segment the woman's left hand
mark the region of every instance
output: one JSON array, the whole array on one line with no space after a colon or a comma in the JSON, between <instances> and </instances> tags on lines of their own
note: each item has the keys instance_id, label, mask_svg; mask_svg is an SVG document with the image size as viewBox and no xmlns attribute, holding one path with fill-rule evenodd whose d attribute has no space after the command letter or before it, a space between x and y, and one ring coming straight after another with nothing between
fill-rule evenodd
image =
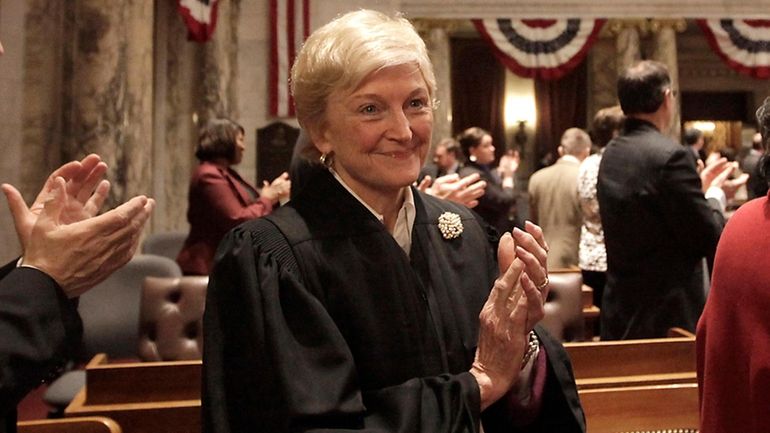
<instances>
[{"instance_id":1,"label":"woman's left hand","mask_svg":"<svg viewBox=\"0 0 770 433\"><path fill-rule=\"evenodd\" d=\"M521 278L522 287L527 297L528 308L527 331L531 330L544 316L545 312L543 306L547 297L549 288L548 284L547 261L548 247L541 228L535 224L528 221L525 224L525 231L515 228L512 232L514 243L513 254L505 253L511 249L503 249L498 255L500 269L507 269L513 259L517 257L525 263L525 268Z\"/></svg>"}]
</instances>

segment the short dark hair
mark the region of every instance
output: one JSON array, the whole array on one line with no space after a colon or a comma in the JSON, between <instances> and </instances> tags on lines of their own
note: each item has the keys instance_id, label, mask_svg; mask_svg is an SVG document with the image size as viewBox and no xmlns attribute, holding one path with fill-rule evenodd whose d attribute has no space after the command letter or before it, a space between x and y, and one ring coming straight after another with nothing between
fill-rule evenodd
<instances>
[{"instance_id":1,"label":"short dark hair","mask_svg":"<svg viewBox=\"0 0 770 433\"><path fill-rule=\"evenodd\" d=\"M625 117L619 105L612 106L600 109L595 115L592 124L592 130L591 132L593 144L600 148L605 147L613 137L616 131L620 131L623 127Z\"/></svg>"},{"instance_id":2,"label":"short dark hair","mask_svg":"<svg viewBox=\"0 0 770 433\"><path fill-rule=\"evenodd\" d=\"M472 127L468 128L458 135L457 140L459 142L463 152L466 158L470 158L470 149L476 147L480 144L482 140L485 135L491 135L490 133L483 129L479 127Z\"/></svg>"},{"instance_id":3,"label":"short dark hair","mask_svg":"<svg viewBox=\"0 0 770 433\"><path fill-rule=\"evenodd\" d=\"M665 90L670 87L671 81L667 67L662 63L656 61L644 60L628 68L620 75L617 85L618 98L623 112L627 115L647 113L653 113L659 109L665 98Z\"/></svg>"},{"instance_id":4,"label":"short dark hair","mask_svg":"<svg viewBox=\"0 0 770 433\"><path fill-rule=\"evenodd\" d=\"M449 137L441 140L437 143L436 147L444 147L448 154L453 154L457 160L461 160L463 156L462 151L460 145L456 139Z\"/></svg>"},{"instance_id":5,"label":"short dark hair","mask_svg":"<svg viewBox=\"0 0 770 433\"><path fill-rule=\"evenodd\" d=\"M245 134L245 130L241 125L230 119L226 118L219 118L208 121L204 127L200 130L198 143L196 147L195 156L200 161L210 161L220 158L225 158L230 162L234 162L237 133Z\"/></svg>"},{"instance_id":6,"label":"short dark hair","mask_svg":"<svg viewBox=\"0 0 770 433\"><path fill-rule=\"evenodd\" d=\"M686 145L692 145L696 144L703 135L702 131L695 128L687 128L684 132L683 136L683 140Z\"/></svg>"}]
</instances>

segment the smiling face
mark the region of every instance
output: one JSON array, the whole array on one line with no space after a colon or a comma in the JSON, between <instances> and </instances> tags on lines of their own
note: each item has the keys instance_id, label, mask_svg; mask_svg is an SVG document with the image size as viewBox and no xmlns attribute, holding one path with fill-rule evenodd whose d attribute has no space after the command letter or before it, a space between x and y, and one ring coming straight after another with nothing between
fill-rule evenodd
<instances>
[{"instance_id":1,"label":"smiling face","mask_svg":"<svg viewBox=\"0 0 770 433\"><path fill-rule=\"evenodd\" d=\"M328 98L324 123L310 128L314 143L321 153L334 153L333 167L340 176L361 198L370 203L399 193L401 189L415 181L426 156L431 139L433 116L428 87L419 69L413 64L388 67L371 73L352 91L334 91Z\"/></svg>"}]
</instances>

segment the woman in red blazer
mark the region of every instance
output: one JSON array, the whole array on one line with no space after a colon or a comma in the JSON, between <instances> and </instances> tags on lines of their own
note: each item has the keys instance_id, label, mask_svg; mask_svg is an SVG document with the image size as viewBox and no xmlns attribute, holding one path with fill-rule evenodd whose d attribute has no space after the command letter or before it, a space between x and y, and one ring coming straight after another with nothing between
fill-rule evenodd
<instances>
[{"instance_id":1,"label":"woman in red blazer","mask_svg":"<svg viewBox=\"0 0 770 433\"><path fill-rule=\"evenodd\" d=\"M208 275L213 265L213 257L219 242L228 231L243 222L269 214L280 199L289 197L291 184L285 172L271 183L265 182L260 191L243 179L231 166L241 162L245 148L243 127L230 119L216 119L209 122L201 131L195 155L200 162L192 176L189 189L187 218L190 225L190 232L176 260L185 275Z\"/></svg>"}]
</instances>

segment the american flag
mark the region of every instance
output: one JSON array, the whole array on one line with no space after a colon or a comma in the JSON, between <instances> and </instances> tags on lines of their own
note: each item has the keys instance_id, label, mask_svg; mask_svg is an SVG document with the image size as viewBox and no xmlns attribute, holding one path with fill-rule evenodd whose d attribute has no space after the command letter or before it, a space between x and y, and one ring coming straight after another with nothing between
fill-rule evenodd
<instances>
[{"instance_id":1,"label":"american flag","mask_svg":"<svg viewBox=\"0 0 770 433\"><path fill-rule=\"evenodd\" d=\"M297 52L308 35L310 30L309 15L309 0L270 0L271 34L270 75L270 115L277 117L292 117L295 113L293 99L290 94L289 85L290 70Z\"/></svg>"}]
</instances>

